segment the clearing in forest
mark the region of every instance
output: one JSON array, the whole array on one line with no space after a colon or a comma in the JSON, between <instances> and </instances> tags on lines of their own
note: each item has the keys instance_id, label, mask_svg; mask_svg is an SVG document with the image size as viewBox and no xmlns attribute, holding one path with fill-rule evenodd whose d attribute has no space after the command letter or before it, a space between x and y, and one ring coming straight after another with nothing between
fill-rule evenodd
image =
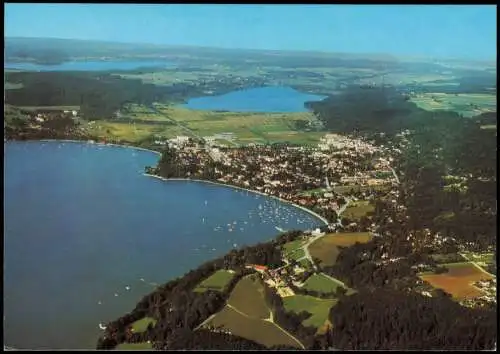
<instances>
[{"instance_id":1,"label":"clearing in forest","mask_svg":"<svg viewBox=\"0 0 500 354\"><path fill-rule=\"evenodd\" d=\"M454 263L442 265L449 270L447 273L437 274L421 274L420 278L433 286L433 287L438 288L452 295L455 299L459 300L472 299L480 296L484 294L482 291L472 285L476 281L493 279L491 275L485 272L480 268L471 263Z\"/></svg>"},{"instance_id":2,"label":"clearing in forest","mask_svg":"<svg viewBox=\"0 0 500 354\"><path fill-rule=\"evenodd\" d=\"M354 202L351 202L342 215L342 216L347 218L351 220L358 220L365 216L370 212L373 212L375 209L374 205L372 204L368 201L358 201Z\"/></svg>"},{"instance_id":3,"label":"clearing in forest","mask_svg":"<svg viewBox=\"0 0 500 354\"><path fill-rule=\"evenodd\" d=\"M368 232L359 232L357 233L333 233L325 235L312 243L309 247L309 251L312 257L320 260L320 266L330 266L334 265L340 252L339 246L347 247L353 245L357 242L362 243L368 242L372 239L372 235Z\"/></svg>"},{"instance_id":4,"label":"clearing in forest","mask_svg":"<svg viewBox=\"0 0 500 354\"><path fill-rule=\"evenodd\" d=\"M153 318L149 317L145 317L132 323L131 328L132 332L139 333L146 331L149 325L149 324L156 325L157 321Z\"/></svg>"},{"instance_id":5,"label":"clearing in forest","mask_svg":"<svg viewBox=\"0 0 500 354\"><path fill-rule=\"evenodd\" d=\"M330 309L339 301L335 299L321 299L316 297L305 295L296 295L283 298L283 303L286 310L291 312L298 313L305 311L312 315L301 323L305 326L312 326L318 328L324 325L325 322L328 318Z\"/></svg>"},{"instance_id":6,"label":"clearing in forest","mask_svg":"<svg viewBox=\"0 0 500 354\"><path fill-rule=\"evenodd\" d=\"M231 280L234 276L234 274L226 270L218 270L200 283L194 290L196 292L204 292L208 290L222 291L225 287Z\"/></svg>"}]
</instances>

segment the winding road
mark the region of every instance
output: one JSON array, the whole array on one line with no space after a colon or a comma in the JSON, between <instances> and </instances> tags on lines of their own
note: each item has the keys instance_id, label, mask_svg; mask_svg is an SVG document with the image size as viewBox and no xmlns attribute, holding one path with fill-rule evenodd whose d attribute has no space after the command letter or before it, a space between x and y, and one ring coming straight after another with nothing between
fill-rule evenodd
<instances>
[{"instance_id":1,"label":"winding road","mask_svg":"<svg viewBox=\"0 0 500 354\"><path fill-rule=\"evenodd\" d=\"M308 248L314 242L324 236L325 235L318 235L309 239L302 247L304 251L305 255L305 256L300 259L307 258L311 263L312 264L315 271L318 271L317 265L314 262ZM351 199L346 198L347 202L341 207L337 213L338 217L336 225L341 225L341 219L340 217L352 201Z\"/></svg>"}]
</instances>

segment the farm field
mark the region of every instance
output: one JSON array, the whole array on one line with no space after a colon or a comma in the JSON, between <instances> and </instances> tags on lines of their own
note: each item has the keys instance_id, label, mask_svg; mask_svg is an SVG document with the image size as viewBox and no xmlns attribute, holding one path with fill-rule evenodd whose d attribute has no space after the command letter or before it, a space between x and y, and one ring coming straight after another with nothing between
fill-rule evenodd
<instances>
[{"instance_id":1,"label":"farm field","mask_svg":"<svg viewBox=\"0 0 500 354\"><path fill-rule=\"evenodd\" d=\"M360 233L332 233L324 236L309 245L309 251L312 257L319 259L321 266L330 266L335 264L337 257L340 252L338 246L343 246L345 247L353 245L357 242L365 243L371 240L372 236L369 232L362 232Z\"/></svg>"},{"instance_id":2,"label":"farm field","mask_svg":"<svg viewBox=\"0 0 500 354\"><path fill-rule=\"evenodd\" d=\"M129 141L131 142L135 142L156 136L160 136L166 138L172 138L179 135L186 135L186 131L181 128L174 125L158 125L121 123L106 121L97 121L92 124L87 124L86 130L100 138L116 139Z\"/></svg>"},{"instance_id":3,"label":"farm field","mask_svg":"<svg viewBox=\"0 0 500 354\"><path fill-rule=\"evenodd\" d=\"M121 139L133 142L155 136L170 138L180 135L191 135L210 136L222 133L233 133L235 142L244 145L251 143L263 143L286 142L298 144L315 145L325 133L319 132L310 132L298 131L294 129L294 121L301 120L311 121L316 119L310 112L288 113L244 113L232 112L198 111L175 106L156 104L157 113L147 107L138 105L128 105L121 119L126 119L126 122L108 120L104 121L96 121L91 125L87 125L87 129L99 137ZM192 130L191 134L187 129Z\"/></svg>"},{"instance_id":4,"label":"farm field","mask_svg":"<svg viewBox=\"0 0 500 354\"><path fill-rule=\"evenodd\" d=\"M289 242L284 245L283 244L283 249L286 256L293 259L297 260L305 256L304 250L300 247L306 242L302 240L294 240L296 241Z\"/></svg>"},{"instance_id":5,"label":"farm field","mask_svg":"<svg viewBox=\"0 0 500 354\"><path fill-rule=\"evenodd\" d=\"M210 290L222 291L225 287L231 280L234 276L234 274L226 270L218 270L210 276L201 282L194 290L196 292L204 292Z\"/></svg>"},{"instance_id":6,"label":"farm field","mask_svg":"<svg viewBox=\"0 0 500 354\"><path fill-rule=\"evenodd\" d=\"M118 345L115 349L116 350L152 350L153 348L152 344L150 343L145 342L142 342L138 343L122 343Z\"/></svg>"},{"instance_id":7,"label":"farm field","mask_svg":"<svg viewBox=\"0 0 500 354\"><path fill-rule=\"evenodd\" d=\"M303 287L308 290L315 291L323 293L328 293L335 292L338 287L344 287L340 283L333 280L320 273L321 274L314 274L307 279Z\"/></svg>"},{"instance_id":8,"label":"farm field","mask_svg":"<svg viewBox=\"0 0 500 354\"><path fill-rule=\"evenodd\" d=\"M260 318L245 316L234 309L230 307L226 306L205 326L214 327L222 327L228 329L232 334L255 341L268 347L279 345L290 345L298 348L302 348L298 342L271 322L265 321Z\"/></svg>"},{"instance_id":9,"label":"farm field","mask_svg":"<svg viewBox=\"0 0 500 354\"><path fill-rule=\"evenodd\" d=\"M145 317L132 323L131 328L133 332L140 333L146 331L149 324L156 325L157 321L153 318L149 317Z\"/></svg>"},{"instance_id":10,"label":"farm field","mask_svg":"<svg viewBox=\"0 0 500 354\"><path fill-rule=\"evenodd\" d=\"M231 294L227 303L245 314L258 319L265 319L270 317L270 311L264 298L263 287L259 278L251 275L243 278L239 281L231 293Z\"/></svg>"},{"instance_id":11,"label":"farm field","mask_svg":"<svg viewBox=\"0 0 500 354\"><path fill-rule=\"evenodd\" d=\"M437 110L445 110L454 111L466 117L472 117L485 112L491 112L496 110L496 95L486 94L457 94L435 93L423 93L411 98L411 101L421 108L428 111Z\"/></svg>"},{"instance_id":12,"label":"farm field","mask_svg":"<svg viewBox=\"0 0 500 354\"><path fill-rule=\"evenodd\" d=\"M492 279L491 275L483 271L471 263L454 263L443 265L449 270L447 273L439 274L423 274L419 277L433 286L433 287L441 289L450 294L457 300L471 299L483 295L483 292L470 284L480 280L487 280Z\"/></svg>"},{"instance_id":13,"label":"farm field","mask_svg":"<svg viewBox=\"0 0 500 354\"><path fill-rule=\"evenodd\" d=\"M351 220L358 220L365 216L369 213L374 211L375 210L375 206L368 201L354 201L356 202L351 202L342 215L346 217Z\"/></svg>"},{"instance_id":14,"label":"farm field","mask_svg":"<svg viewBox=\"0 0 500 354\"><path fill-rule=\"evenodd\" d=\"M283 303L286 310L292 312L299 313L303 311L309 312L312 316L302 322L303 326L312 326L318 328L322 327L328 318L330 309L339 301L335 299L322 299L306 295L295 295L283 298Z\"/></svg>"}]
</instances>

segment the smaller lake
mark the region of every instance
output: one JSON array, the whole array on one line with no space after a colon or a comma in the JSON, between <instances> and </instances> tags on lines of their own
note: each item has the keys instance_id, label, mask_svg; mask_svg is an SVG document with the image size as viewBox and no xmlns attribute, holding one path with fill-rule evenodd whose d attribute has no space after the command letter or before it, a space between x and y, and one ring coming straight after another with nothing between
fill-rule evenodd
<instances>
[{"instance_id":1,"label":"smaller lake","mask_svg":"<svg viewBox=\"0 0 500 354\"><path fill-rule=\"evenodd\" d=\"M326 96L302 93L290 87L280 86L269 86L265 87L255 88L233 91L223 95L215 96L207 96L190 99L183 107L196 110L218 110L240 112L305 112L309 110L303 104L308 101L322 101Z\"/></svg>"},{"instance_id":2,"label":"smaller lake","mask_svg":"<svg viewBox=\"0 0 500 354\"><path fill-rule=\"evenodd\" d=\"M4 69L14 69L26 71L125 71L150 68L170 68L175 65L171 62L165 61L146 61L142 60L124 61L114 61L99 60L95 61L70 61L55 65L43 65L25 62L23 63L4 63Z\"/></svg>"}]
</instances>

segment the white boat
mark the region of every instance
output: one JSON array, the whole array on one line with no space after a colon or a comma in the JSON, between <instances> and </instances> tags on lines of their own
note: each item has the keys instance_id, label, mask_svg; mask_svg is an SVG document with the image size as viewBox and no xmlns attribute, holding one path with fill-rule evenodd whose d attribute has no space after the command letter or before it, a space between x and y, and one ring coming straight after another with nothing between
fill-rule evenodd
<instances>
[{"instance_id":1,"label":"white boat","mask_svg":"<svg viewBox=\"0 0 500 354\"><path fill-rule=\"evenodd\" d=\"M99 327L101 330L105 330L106 328L107 327L101 324L103 323L99 323Z\"/></svg>"},{"instance_id":2,"label":"white boat","mask_svg":"<svg viewBox=\"0 0 500 354\"><path fill-rule=\"evenodd\" d=\"M275 226L275 229L279 231L279 232L283 232L283 233L287 231L277 226Z\"/></svg>"},{"instance_id":3,"label":"white boat","mask_svg":"<svg viewBox=\"0 0 500 354\"><path fill-rule=\"evenodd\" d=\"M130 290L130 287L128 286L125 287L126 290Z\"/></svg>"}]
</instances>

